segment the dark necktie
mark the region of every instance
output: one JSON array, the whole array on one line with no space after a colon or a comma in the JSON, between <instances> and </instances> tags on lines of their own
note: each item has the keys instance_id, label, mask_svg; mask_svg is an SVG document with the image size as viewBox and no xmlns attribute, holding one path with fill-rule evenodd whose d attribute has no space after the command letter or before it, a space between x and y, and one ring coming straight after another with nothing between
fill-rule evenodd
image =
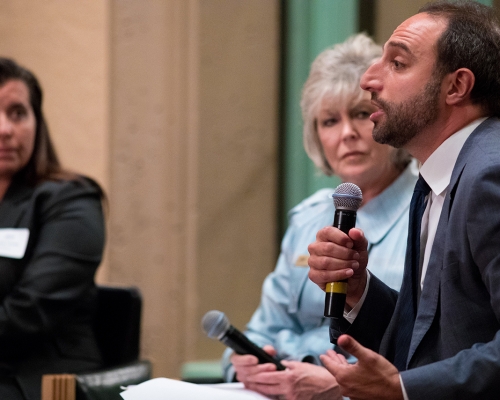
<instances>
[{"instance_id":1,"label":"dark necktie","mask_svg":"<svg viewBox=\"0 0 500 400\"><path fill-rule=\"evenodd\" d=\"M430 188L420 175L415 187L410 206L408 238L402 287L399 294L398 302L401 302L399 312L396 339L394 350L394 365L401 371L405 370L414 325L417 313L417 309L419 290L419 277L420 237L422 217L426 207L425 197L429 194Z\"/></svg>"}]
</instances>

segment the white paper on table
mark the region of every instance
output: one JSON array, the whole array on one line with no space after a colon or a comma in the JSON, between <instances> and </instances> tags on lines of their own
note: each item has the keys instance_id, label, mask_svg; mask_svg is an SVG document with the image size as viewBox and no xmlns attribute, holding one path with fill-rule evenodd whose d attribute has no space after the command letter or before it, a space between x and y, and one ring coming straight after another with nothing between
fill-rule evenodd
<instances>
[{"instance_id":1,"label":"white paper on table","mask_svg":"<svg viewBox=\"0 0 500 400\"><path fill-rule=\"evenodd\" d=\"M121 397L125 400L196 400L200 399L207 400L248 400L263 399L268 400L268 398L258 393L244 388L243 384L239 383L232 383L208 385L196 384L165 378L155 378L132 387L121 393Z\"/></svg>"}]
</instances>

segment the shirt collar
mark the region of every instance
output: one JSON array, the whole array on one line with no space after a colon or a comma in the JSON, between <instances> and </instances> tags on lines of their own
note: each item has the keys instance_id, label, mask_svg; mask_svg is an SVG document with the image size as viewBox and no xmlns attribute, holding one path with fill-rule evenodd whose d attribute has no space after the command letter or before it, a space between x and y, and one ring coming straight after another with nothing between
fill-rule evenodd
<instances>
[{"instance_id":1,"label":"shirt collar","mask_svg":"<svg viewBox=\"0 0 500 400\"><path fill-rule=\"evenodd\" d=\"M435 195L439 195L445 191L449 185L454 166L461 150L465 142L473 131L487 118L479 118L452 135L441 144L430 156L420 168L420 173L432 190Z\"/></svg>"},{"instance_id":2,"label":"shirt collar","mask_svg":"<svg viewBox=\"0 0 500 400\"><path fill-rule=\"evenodd\" d=\"M395 223L400 219L402 214L408 212L410 201L417 178L417 172L416 165L412 161L398 178L387 188L381 193L359 209L357 213L357 227L361 228L370 244L376 244L384 238Z\"/></svg>"}]
</instances>

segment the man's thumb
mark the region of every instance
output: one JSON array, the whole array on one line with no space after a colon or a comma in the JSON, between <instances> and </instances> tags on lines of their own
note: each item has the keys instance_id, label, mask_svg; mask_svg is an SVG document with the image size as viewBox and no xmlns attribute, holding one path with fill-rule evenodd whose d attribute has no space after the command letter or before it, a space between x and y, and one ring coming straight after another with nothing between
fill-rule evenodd
<instances>
[{"instance_id":1,"label":"man's thumb","mask_svg":"<svg viewBox=\"0 0 500 400\"><path fill-rule=\"evenodd\" d=\"M364 348L353 338L351 336L344 334L344 335L339 336L337 344L344 350L355 357L359 359L361 356L362 358Z\"/></svg>"}]
</instances>

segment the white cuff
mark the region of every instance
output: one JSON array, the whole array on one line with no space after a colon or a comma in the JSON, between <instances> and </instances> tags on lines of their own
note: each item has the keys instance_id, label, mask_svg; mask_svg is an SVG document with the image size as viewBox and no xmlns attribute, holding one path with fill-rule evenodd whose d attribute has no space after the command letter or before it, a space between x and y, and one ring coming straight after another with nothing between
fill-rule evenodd
<instances>
[{"instance_id":1,"label":"white cuff","mask_svg":"<svg viewBox=\"0 0 500 400\"><path fill-rule=\"evenodd\" d=\"M366 269L367 275L367 280L365 289L363 294L358 303L348 312L344 309L344 317L348 322L352 324L356 318L365 300L368 291L370 279L371 276L369 271L367 270Z\"/></svg>"},{"instance_id":2,"label":"white cuff","mask_svg":"<svg viewBox=\"0 0 500 400\"><path fill-rule=\"evenodd\" d=\"M406 392L403 381L400 374L399 373L399 378L400 382L403 395L404 399L405 400L409 400L409 398Z\"/></svg>"}]
</instances>

